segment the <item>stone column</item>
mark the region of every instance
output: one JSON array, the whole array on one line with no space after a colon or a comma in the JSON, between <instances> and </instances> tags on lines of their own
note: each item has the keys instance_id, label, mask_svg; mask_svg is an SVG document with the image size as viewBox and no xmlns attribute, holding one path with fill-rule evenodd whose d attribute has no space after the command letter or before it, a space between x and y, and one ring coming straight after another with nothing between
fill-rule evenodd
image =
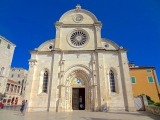
<instances>
[{"instance_id":1,"label":"stone column","mask_svg":"<svg viewBox=\"0 0 160 120\"><path fill-rule=\"evenodd\" d=\"M59 71L60 73L59 69L60 55L60 51L54 51L53 58L53 60L52 67L53 65L52 70L53 68L52 75L52 83L49 84L51 84L50 87L51 85L50 89L51 93L50 94L50 98L49 111L55 112L58 111L58 107L59 95L59 91L58 93L59 89L59 85L60 75Z\"/></svg>"},{"instance_id":2,"label":"stone column","mask_svg":"<svg viewBox=\"0 0 160 120\"><path fill-rule=\"evenodd\" d=\"M96 22L98 23L94 23L95 28L96 32L95 30L96 38L96 49L102 49L103 47L101 43L101 33L102 23L100 22Z\"/></svg>"},{"instance_id":3,"label":"stone column","mask_svg":"<svg viewBox=\"0 0 160 120\"><path fill-rule=\"evenodd\" d=\"M94 111L98 111L98 105L97 92L97 78L96 80L97 76L96 65L96 58L94 53L93 52L93 56L92 59L93 57L92 63L93 69L92 67L93 71L93 77L92 75L93 79L92 88L94 97L93 95L93 103L94 101L93 105L92 103Z\"/></svg>"},{"instance_id":4,"label":"stone column","mask_svg":"<svg viewBox=\"0 0 160 120\"><path fill-rule=\"evenodd\" d=\"M9 83L8 90L8 94L10 91L10 85Z\"/></svg>"},{"instance_id":5,"label":"stone column","mask_svg":"<svg viewBox=\"0 0 160 120\"><path fill-rule=\"evenodd\" d=\"M62 57L60 68L60 76L59 89L59 102L58 111L63 111L65 110L64 106L65 108L65 97L64 92L65 94L64 80L64 65L65 61L64 58L64 54L63 52Z\"/></svg>"},{"instance_id":6,"label":"stone column","mask_svg":"<svg viewBox=\"0 0 160 120\"><path fill-rule=\"evenodd\" d=\"M106 93L107 89L106 91L106 86L107 86L105 81L105 77L104 64L103 51L97 51L97 75L98 73L97 78L97 90L98 88L97 92L99 100L98 103L99 101L99 110L102 111L106 110L107 106L107 97Z\"/></svg>"},{"instance_id":7,"label":"stone column","mask_svg":"<svg viewBox=\"0 0 160 120\"><path fill-rule=\"evenodd\" d=\"M57 22L55 23L56 31L56 35L55 48L53 49L57 50L60 50L60 29L62 25L62 23L61 22Z\"/></svg>"},{"instance_id":8,"label":"stone column","mask_svg":"<svg viewBox=\"0 0 160 120\"><path fill-rule=\"evenodd\" d=\"M59 87L59 99L58 108L58 112L61 112L63 110L62 101L63 103L62 98L63 84L62 85L63 78L63 74L61 72L60 76Z\"/></svg>"},{"instance_id":9,"label":"stone column","mask_svg":"<svg viewBox=\"0 0 160 120\"><path fill-rule=\"evenodd\" d=\"M19 88L19 94L18 92L19 96L21 92L21 85Z\"/></svg>"},{"instance_id":10,"label":"stone column","mask_svg":"<svg viewBox=\"0 0 160 120\"><path fill-rule=\"evenodd\" d=\"M130 73L128 64L128 60L126 54L126 50L121 49L119 50L120 58L119 56L120 60L119 58L120 66L121 75L122 83L122 87L124 100L125 108L127 111L133 111L137 110L135 108L133 97L133 94L131 81L130 78L131 80Z\"/></svg>"},{"instance_id":11,"label":"stone column","mask_svg":"<svg viewBox=\"0 0 160 120\"><path fill-rule=\"evenodd\" d=\"M29 101L28 108L27 106L27 111L31 110L30 109L30 106L34 106L32 102L33 98L32 100L32 92L31 92L34 85L34 76L36 69L36 62L38 61L34 60L30 59L32 60L29 60L29 66L28 79L26 84L25 99Z\"/></svg>"}]
</instances>

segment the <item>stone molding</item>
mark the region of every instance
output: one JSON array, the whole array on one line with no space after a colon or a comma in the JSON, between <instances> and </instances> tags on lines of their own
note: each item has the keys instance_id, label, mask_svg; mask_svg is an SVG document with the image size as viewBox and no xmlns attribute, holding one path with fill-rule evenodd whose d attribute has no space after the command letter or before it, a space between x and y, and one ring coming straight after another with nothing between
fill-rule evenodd
<instances>
[{"instance_id":1,"label":"stone molding","mask_svg":"<svg viewBox=\"0 0 160 120\"><path fill-rule=\"evenodd\" d=\"M29 66L32 67L36 66L37 60L35 59L30 59L29 62Z\"/></svg>"},{"instance_id":2,"label":"stone molding","mask_svg":"<svg viewBox=\"0 0 160 120\"><path fill-rule=\"evenodd\" d=\"M75 64L77 65L70 66L70 67L66 69L64 73L66 73L66 72L70 70L68 69L71 69L75 67L75 68L80 67L87 69L91 74L92 70L88 67L86 65L80 64Z\"/></svg>"},{"instance_id":3,"label":"stone molding","mask_svg":"<svg viewBox=\"0 0 160 120\"><path fill-rule=\"evenodd\" d=\"M47 44L50 45L48 44L53 43L53 47L55 43L55 39L50 39L52 40L48 40L40 45L37 49L39 52L42 48L43 50L43 46L44 48Z\"/></svg>"},{"instance_id":4,"label":"stone molding","mask_svg":"<svg viewBox=\"0 0 160 120\"><path fill-rule=\"evenodd\" d=\"M63 14L59 20L59 22L63 22L63 19L70 14L77 13L82 13L86 14L91 17L94 22L97 22L98 20L94 14L87 10L83 9L82 10L80 5L79 5L75 7L77 8L75 9L73 9L68 11Z\"/></svg>"}]
</instances>

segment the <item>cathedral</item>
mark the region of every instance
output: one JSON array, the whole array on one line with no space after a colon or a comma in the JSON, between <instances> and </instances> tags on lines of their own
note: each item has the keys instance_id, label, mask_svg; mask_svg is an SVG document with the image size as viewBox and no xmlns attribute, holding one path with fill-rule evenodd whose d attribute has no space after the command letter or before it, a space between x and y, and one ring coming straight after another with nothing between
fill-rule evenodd
<instances>
[{"instance_id":1,"label":"cathedral","mask_svg":"<svg viewBox=\"0 0 160 120\"><path fill-rule=\"evenodd\" d=\"M56 33L56 38L43 42L39 47L35 49L30 51L31 57L29 60L29 68L28 79L26 85L25 99L29 101L27 112L36 111L43 111L66 112L70 112L75 110L98 111L106 112L109 111L135 111L130 75L127 56L126 54L127 50L119 46L114 42L110 40L105 38L101 38L101 33L102 23L98 20L94 14L87 10L81 9L81 5L77 5L75 9L70 10L63 14L59 20L55 23Z\"/></svg>"}]
</instances>

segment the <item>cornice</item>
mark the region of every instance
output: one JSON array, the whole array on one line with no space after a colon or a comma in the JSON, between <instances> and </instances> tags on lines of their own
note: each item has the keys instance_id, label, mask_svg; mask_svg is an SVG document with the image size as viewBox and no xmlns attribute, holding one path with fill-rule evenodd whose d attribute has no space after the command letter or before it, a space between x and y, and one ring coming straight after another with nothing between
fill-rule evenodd
<instances>
[{"instance_id":1,"label":"cornice","mask_svg":"<svg viewBox=\"0 0 160 120\"><path fill-rule=\"evenodd\" d=\"M4 37L0 35L0 39L2 39L13 45L15 48L16 46L16 45L12 43L12 42L8 40Z\"/></svg>"}]
</instances>

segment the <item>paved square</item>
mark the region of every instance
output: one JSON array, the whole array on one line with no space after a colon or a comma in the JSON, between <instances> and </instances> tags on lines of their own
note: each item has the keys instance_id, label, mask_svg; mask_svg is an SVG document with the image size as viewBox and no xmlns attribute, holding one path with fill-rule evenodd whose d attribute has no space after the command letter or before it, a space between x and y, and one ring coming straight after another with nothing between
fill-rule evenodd
<instances>
[{"instance_id":1,"label":"paved square","mask_svg":"<svg viewBox=\"0 0 160 120\"><path fill-rule=\"evenodd\" d=\"M45 112L31 112L27 113L23 116L20 112L19 107L5 107L5 108L0 110L0 120L160 120L160 116L155 115L144 112L106 112L108 113L100 112L91 112L83 111L65 112Z\"/></svg>"}]
</instances>

